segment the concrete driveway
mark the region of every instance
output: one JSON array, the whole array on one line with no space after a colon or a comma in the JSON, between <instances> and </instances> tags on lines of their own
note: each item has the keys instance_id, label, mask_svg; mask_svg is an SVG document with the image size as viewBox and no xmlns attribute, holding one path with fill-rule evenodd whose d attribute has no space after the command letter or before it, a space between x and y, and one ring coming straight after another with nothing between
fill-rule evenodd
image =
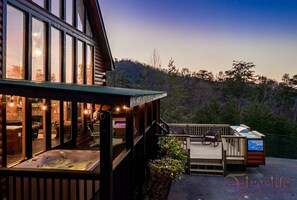
<instances>
[{"instance_id":1,"label":"concrete driveway","mask_svg":"<svg viewBox=\"0 0 297 200\"><path fill-rule=\"evenodd\" d=\"M266 165L253 168L247 168L244 172L236 171L232 171L225 177L221 176L185 175L182 176L181 180L172 183L169 195L168 200L243 200L283 200L297 200L297 160L276 158L266 158Z\"/></svg>"}]
</instances>

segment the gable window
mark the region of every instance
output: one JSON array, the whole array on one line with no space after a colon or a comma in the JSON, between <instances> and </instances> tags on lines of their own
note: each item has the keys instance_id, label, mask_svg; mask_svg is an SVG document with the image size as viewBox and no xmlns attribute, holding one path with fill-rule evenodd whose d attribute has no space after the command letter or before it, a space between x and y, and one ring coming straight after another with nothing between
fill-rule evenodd
<instances>
[{"instance_id":1,"label":"gable window","mask_svg":"<svg viewBox=\"0 0 297 200\"><path fill-rule=\"evenodd\" d=\"M88 36L93 37L93 35L90 25L88 18L87 17L86 24L86 33Z\"/></svg>"},{"instance_id":2,"label":"gable window","mask_svg":"<svg viewBox=\"0 0 297 200\"><path fill-rule=\"evenodd\" d=\"M84 84L84 61L83 54L84 50L83 43L80 41L78 41L77 44L77 83L80 84Z\"/></svg>"},{"instance_id":3,"label":"gable window","mask_svg":"<svg viewBox=\"0 0 297 200\"><path fill-rule=\"evenodd\" d=\"M65 56L66 62L66 71L65 69L66 77L66 83L73 83L73 67L74 63L73 60L74 56L73 53L74 40L72 36L66 35L66 52Z\"/></svg>"},{"instance_id":4,"label":"gable window","mask_svg":"<svg viewBox=\"0 0 297 200\"><path fill-rule=\"evenodd\" d=\"M87 83L88 85L92 85L93 83L93 47L89 45L87 45Z\"/></svg>"},{"instance_id":5,"label":"gable window","mask_svg":"<svg viewBox=\"0 0 297 200\"><path fill-rule=\"evenodd\" d=\"M37 19L33 18L32 21L32 73L32 80L38 80L40 81L45 80L45 73L44 75L45 69L45 23Z\"/></svg>"},{"instance_id":6,"label":"gable window","mask_svg":"<svg viewBox=\"0 0 297 200\"><path fill-rule=\"evenodd\" d=\"M25 43L24 34L24 13L21 11L13 7L8 5L7 8L7 21L8 19L7 26L7 41L6 70L6 78L24 79L24 47Z\"/></svg>"},{"instance_id":7,"label":"gable window","mask_svg":"<svg viewBox=\"0 0 297 200\"><path fill-rule=\"evenodd\" d=\"M61 61L61 32L55 28L51 28L51 82L61 82L61 68L62 70Z\"/></svg>"},{"instance_id":8,"label":"gable window","mask_svg":"<svg viewBox=\"0 0 297 200\"><path fill-rule=\"evenodd\" d=\"M77 29L83 32L84 32L84 28L85 14L83 0L78 0L77 16Z\"/></svg>"},{"instance_id":9,"label":"gable window","mask_svg":"<svg viewBox=\"0 0 297 200\"><path fill-rule=\"evenodd\" d=\"M45 8L45 0L32 0L33 2L42 7Z\"/></svg>"},{"instance_id":10,"label":"gable window","mask_svg":"<svg viewBox=\"0 0 297 200\"><path fill-rule=\"evenodd\" d=\"M66 15L66 22L72 25L73 25L73 17L74 19L73 7L74 3L73 5L73 0L67 0L66 5L66 12L65 17Z\"/></svg>"},{"instance_id":11,"label":"gable window","mask_svg":"<svg viewBox=\"0 0 297 200\"><path fill-rule=\"evenodd\" d=\"M58 17L61 18L61 7L62 7L61 5L62 1L60 0L51 0L51 12ZM66 1L68 4L68 0Z\"/></svg>"}]
</instances>

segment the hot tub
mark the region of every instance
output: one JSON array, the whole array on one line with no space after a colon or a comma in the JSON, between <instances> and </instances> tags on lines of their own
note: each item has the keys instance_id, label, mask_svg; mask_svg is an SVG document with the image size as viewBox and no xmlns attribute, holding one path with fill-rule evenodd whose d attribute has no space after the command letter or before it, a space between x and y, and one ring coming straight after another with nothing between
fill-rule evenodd
<instances>
[{"instance_id":1,"label":"hot tub","mask_svg":"<svg viewBox=\"0 0 297 200\"><path fill-rule=\"evenodd\" d=\"M78 170L91 171L96 168L99 164L99 161L100 155L99 151L81 150L50 150L23 162L15 166L15 168L43 168L50 169L73 170Z\"/></svg>"}]
</instances>

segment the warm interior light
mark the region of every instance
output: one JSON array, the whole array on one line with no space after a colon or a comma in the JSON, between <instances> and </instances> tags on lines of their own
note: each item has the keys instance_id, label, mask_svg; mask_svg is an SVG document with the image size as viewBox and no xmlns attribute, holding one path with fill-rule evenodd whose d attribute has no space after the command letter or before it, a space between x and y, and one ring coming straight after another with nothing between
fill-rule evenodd
<instances>
[{"instance_id":1,"label":"warm interior light","mask_svg":"<svg viewBox=\"0 0 297 200\"><path fill-rule=\"evenodd\" d=\"M120 111L120 107L117 107L116 110L118 113Z\"/></svg>"},{"instance_id":2,"label":"warm interior light","mask_svg":"<svg viewBox=\"0 0 297 200\"><path fill-rule=\"evenodd\" d=\"M85 116L86 115L90 113L89 112L86 108L84 111Z\"/></svg>"},{"instance_id":3,"label":"warm interior light","mask_svg":"<svg viewBox=\"0 0 297 200\"><path fill-rule=\"evenodd\" d=\"M36 37L40 34L39 33L35 32L31 35L34 37Z\"/></svg>"},{"instance_id":4,"label":"warm interior light","mask_svg":"<svg viewBox=\"0 0 297 200\"><path fill-rule=\"evenodd\" d=\"M122 108L124 109L122 110L126 110L127 108L128 107L124 105Z\"/></svg>"},{"instance_id":5,"label":"warm interior light","mask_svg":"<svg viewBox=\"0 0 297 200\"><path fill-rule=\"evenodd\" d=\"M34 52L34 55L38 57L42 55L42 51L40 49L36 49Z\"/></svg>"},{"instance_id":6,"label":"warm interior light","mask_svg":"<svg viewBox=\"0 0 297 200\"><path fill-rule=\"evenodd\" d=\"M10 102L9 103L9 107L14 107L14 102L12 101Z\"/></svg>"},{"instance_id":7,"label":"warm interior light","mask_svg":"<svg viewBox=\"0 0 297 200\"><path fill-rule=\"evenodd\" d=\"M42 105L41 109L45 111L46 109L47 111L47 106L46 105Z\"/></svg>"}]
</instances>

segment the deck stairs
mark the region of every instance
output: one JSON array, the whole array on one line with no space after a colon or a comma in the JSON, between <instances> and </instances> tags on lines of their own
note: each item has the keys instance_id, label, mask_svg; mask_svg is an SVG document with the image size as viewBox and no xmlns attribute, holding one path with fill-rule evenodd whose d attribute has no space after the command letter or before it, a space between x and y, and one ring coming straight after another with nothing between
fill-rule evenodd
<instances>
[{"instance_id":1,"label":"deck stairs","mask_svg":"<svg viewBox=\"0 0 297 200\"><path fill-rule=\"evenodd\" d=\"M191 158L190 161L190 174L193 175L224 175L224 171L222 161L222 159L216 159L198 158Z\"/></svg>"}]
</instances>

